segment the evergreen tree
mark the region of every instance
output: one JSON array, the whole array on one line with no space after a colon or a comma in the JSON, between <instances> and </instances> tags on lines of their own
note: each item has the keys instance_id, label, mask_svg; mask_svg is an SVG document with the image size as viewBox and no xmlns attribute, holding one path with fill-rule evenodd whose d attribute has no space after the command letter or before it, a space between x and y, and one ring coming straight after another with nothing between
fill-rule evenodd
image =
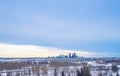
<instances>
[{"instance_id":1,"label":"evergreen tree","mask_svg":"<svg viewBox=\"0 0 120 76\"><path fill-rule=\"evenodd\" d=\"M10 76L11 75L9 71L7 74L7 76Z\"/></svg>"},{"instance_id":2,"label":"evergreen tree","mask_svg":"<svg viewBox=\"0 0 120 76\"><path fill-rule=\"evenodd\" d=\"M102 76L101 72L98 76Z\"/></svg>"},{"instance_id":3,"label":"evergreen tree","mask_svg":"<svg viewBox=\"0 0 120 76\"><path fill-rule=\"evenodd\" d=\"M118 72L116 75L117 76L119 76Z\"/></svg>"},{"instance_id":4,"label":"evergreen tree","mask_svg":"<svg viewBox=\"0 0 120 76\"><path fill-rule=\"evenodd\" d=\"M65 76L64 72L62 70L62 76Z\"/></svg>"},{"instance_id":5,"label":"evergreen tree","mask_svg":"<svg viewBox=\"0 0 120 76\"><path fill-rule=\"evenodd\" d=\"M54 76L57 76L57 70L55 68L54 72Z\"/></svg>"},{"instance_id":6,"label":"evergreen tree","mask_svg":"<svg viewBox=\"0 0 120 76\"><path fill-rule=\"evenodd\" d=\"M118 68L117 65L112 65L112 70L115 76L115 72L116 74L118 72Z\"/></svg>"},{"instance_id":7,"label":"evergreen tree","mask_svg":"<svg viewBox=\"0 0 120 76\"><path fill-rule=\"evenodd\" d=\"M79 70L77 68L77 76L81 76L81 74Z\"/></svg>"},{"instance_id":8,"label":"evergreen tree","mask_svg":"<svg viewBox=\"0 0 120 76\"><path fill-rule=\"evenodd\" d=\"M91 76L90 72L88 67L86 67L86 74L87 72L86 76Z\"/></svg>"},{"instance_id":9,"label":"evergreen tree","mask_svg":"<svg viewBox=\"0 0 120 76\"><path fill-rule=\"evenodd\" d=\"M91 76L89 69L87 66L83 66L85 67L81 68L81 76Z\"/></svg>"},{"instance_id":10,"label":"evergreen tree","mask_svg":"<svg viewBox=\"0 0 120 76\"><path fill-rule=\"evenodd\" d=\"M21 73L17 72L16 76L20 76L20 74Z\"/></svg>"},{"instance_id":11,"label":"evergreen tree","mask_svg":"<svg viewBox=\"0 0 120 76\"><path fill-rule=\"evenodd\" d=\"M82 67L81 70L81 76L84 76L84 72Z\"/></svg>"},{"instance_id":12,"label":"evergreen tree","mask_svg":"<svg viewBox=\"0 0 120 76\"><path fill-rule=\"evenodd\" d=\"M117 65L112 65L112 71L114 72L118 72L118 68Z\"/></svg>"}]
</instances>

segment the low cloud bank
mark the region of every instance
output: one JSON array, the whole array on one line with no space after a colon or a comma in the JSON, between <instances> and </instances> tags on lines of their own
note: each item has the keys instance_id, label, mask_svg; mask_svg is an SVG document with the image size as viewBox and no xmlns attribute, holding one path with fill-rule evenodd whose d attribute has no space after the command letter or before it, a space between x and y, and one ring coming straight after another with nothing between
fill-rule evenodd
<instances>
[{"instance_id":1,"label":"low cloud bank","mask_svg":"<svg viewBox=\"0 0 120 76\"><path fill-rule=\"evenodd\" d=\"M86 57L90 56L94 56L96 54L94 53L93 53L85 51L81 51L67 50L57 48L51 47L38 46L32 45L24 45L12 44L0 43L0 56L3 57L44 57L53 56L57 56L61 54L62 54L66 55L70 53L75 53L73 52L77 53L78 56L86 56Z\"/></svg>"}]
</instances>

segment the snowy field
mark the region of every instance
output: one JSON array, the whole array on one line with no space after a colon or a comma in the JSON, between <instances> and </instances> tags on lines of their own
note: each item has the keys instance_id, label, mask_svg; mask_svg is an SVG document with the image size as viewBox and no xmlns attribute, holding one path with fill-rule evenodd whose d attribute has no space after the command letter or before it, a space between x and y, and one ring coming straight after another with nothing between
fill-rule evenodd
<instances>
[{"instance_id":1,"label":"snowy field","mask_svg":"<svg viewBox=\"0 0 120 76\"><path fill-rule=\"evenodd\" d=\"M0 76L119 76L120 74L120 65L116 65L118 70L114 71L112 70L113 64L111 63L108 64L98 63L94 61L82 62L75 62L75 65L74 63L73 65L74 62L70 63L66 62L62 62L63 61L59 62L52 62L52 64L50 64L50 62L46 64L47 63L43 64L37 64L40 62L38 62L33 65L33 62L32 65L21 67L23 68L17 69L19 68L15 69L8 69L10 70L6 69L0 70ZM83 74L88 74L86 75L81 75ZM19 63L21 64L20 61ZM18 63L17 64L19 67ZM11 64L10 66L12 66ZM23 66L23 63L22 64Z\"/></svg>"}]
</instances>

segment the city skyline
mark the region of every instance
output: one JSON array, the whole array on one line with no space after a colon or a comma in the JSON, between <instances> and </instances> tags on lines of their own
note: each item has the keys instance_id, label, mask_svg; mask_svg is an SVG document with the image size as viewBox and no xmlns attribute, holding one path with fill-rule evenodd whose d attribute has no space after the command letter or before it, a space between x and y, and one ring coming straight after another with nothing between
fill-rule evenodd
<instances>
[{"instance_id":1,"label":"city skyline","mask_svg":"<svg viewBox=\"0 0 120 76\"><path fill-rule=\"evenodd\" d=\"M98 1L94 0L57 0L59 1L53 0L49 0L45 1L39 0L8 0L3 1L1 0L0 3L0 11L1 9L0 16L0 57L18 57L23 57L27 56L31 57L42 56L57 55L61 53L65 53L70 51L75 52L73 51L79 52L79 55L90 56L94 56L98 57L103 56L111 56L120 57L120 9L119 0L102 0ZM53 51L51 53L51 47ZM45 53L48 52L47 54Z\"/></svg>"}]
</instances>

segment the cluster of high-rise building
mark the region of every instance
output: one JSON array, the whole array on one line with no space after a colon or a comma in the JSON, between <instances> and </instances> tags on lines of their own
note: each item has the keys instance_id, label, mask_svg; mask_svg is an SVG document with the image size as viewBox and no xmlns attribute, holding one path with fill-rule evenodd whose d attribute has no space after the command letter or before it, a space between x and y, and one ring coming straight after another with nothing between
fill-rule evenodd
<instances>
[{"instance_id":1,"label":"cluster of high-rise building","mask_svg":"<svg viewBox=\"0 0 120 76\"><path fill-rule=\"evenodd\" d=\"M75 54L77 53L69 53L69 58L76 58L79 57Z\"/></svg>"},{"instance_id":2,"label":"cluster of high-rise building","mask_svg":"<svg viewBox=\"0 0 120 76\"><path fill-rule=\"evenodd\" d=\"M75 54L77 53L70 53L67 55L59 55L58 58L77 58L79 57Z\"/></svg>"}]
</instances>

